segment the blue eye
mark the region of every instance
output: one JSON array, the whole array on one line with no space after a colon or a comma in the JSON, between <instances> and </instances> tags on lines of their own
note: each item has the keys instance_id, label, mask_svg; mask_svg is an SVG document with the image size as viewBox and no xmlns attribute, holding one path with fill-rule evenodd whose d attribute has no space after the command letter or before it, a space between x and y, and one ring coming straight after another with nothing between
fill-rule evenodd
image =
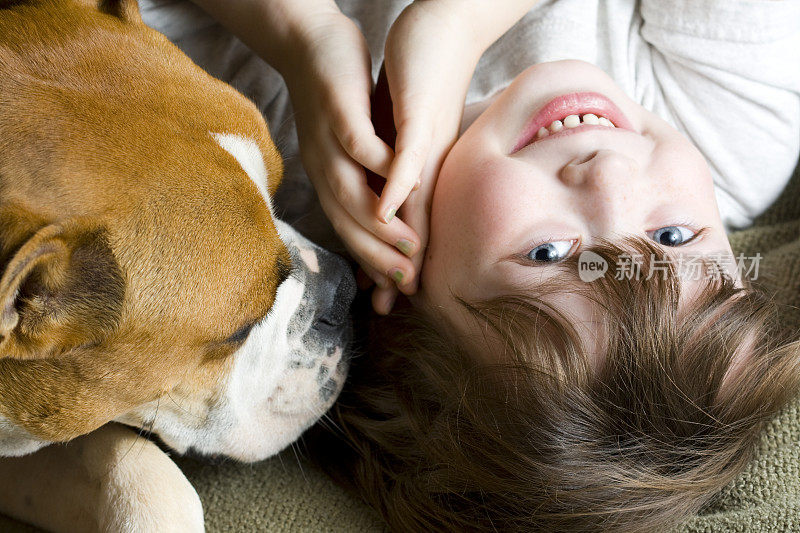
<instances>
[{"instance_id":1,"label":"blue eye","mask_svg":"<svg viewBox=\"0 0 800 533\"><path fill-rule=\"evenodd\" d=\"M556 263L562 261L568 257L576 241L568 240L566 241L557 241L544 243L534 248L527 254L527 258L532 261L539 263Z\"/></svg>"},{"instance_id":2,"label":"blue eye","mask_svg":"<svg viewBox=\"0 0 800 533\"><path fill-rule=\"evenodd\" d=\"M660 245L674 247L683 245L694 238L697 233L690 229L684 226L667 226L649 233L650 238Z\"/></svg>"}]
</instances>

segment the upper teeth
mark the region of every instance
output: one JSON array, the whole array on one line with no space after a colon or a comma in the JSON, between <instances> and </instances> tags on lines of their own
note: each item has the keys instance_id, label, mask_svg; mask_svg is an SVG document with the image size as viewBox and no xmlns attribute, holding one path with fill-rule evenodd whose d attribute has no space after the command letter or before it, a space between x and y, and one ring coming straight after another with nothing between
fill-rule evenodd
<instances>
[{"instance_id":1,"label":"upper teeth","mask_svg":"<svg viewBox=\"0 0 800 533\"><path fill-rule=\"evenodd\" d=\"M577 128L583 124L588 125L598 125L613 128L616 126L608 119L604 117L589 113L581 116L577 115L569 115L562 120L556 120L552 122L548 128L542 127L537 133L537 140L547 136L551 133L556 133L565 128L570 129Z\"/></svg>"}]
</instances>

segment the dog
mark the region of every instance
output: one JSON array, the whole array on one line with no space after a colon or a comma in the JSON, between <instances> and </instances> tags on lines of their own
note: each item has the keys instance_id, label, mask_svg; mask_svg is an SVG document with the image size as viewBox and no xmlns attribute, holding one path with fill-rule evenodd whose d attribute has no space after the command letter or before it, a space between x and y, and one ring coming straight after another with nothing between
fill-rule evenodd
<instances>
[{"instance_id":1,"label":"dog","mask_svg":"<svg viewBox=\"0 0 800 533\"><path fill-rule=\"evenodd\" d=\"M113 486L117 503L146 478L171 476L189 500L194 496L175 466L155 458L149 470L109 473L108 460L137 439L134 432L107 425L110 421L151 432L172 449L253 461L272 456L292 442L330 407L344 383L350 334L349 307L356 293L352 273L344 260L318 247L275 217L272 201L282 177L282 161L259 110L239 92L205 73L165 38L143 24L135 0L0 0L0 457L26 456L52 443L78 442L70 447L53 447L20 460L0 460L5 485L0 491L0 510L53 529L68 528L70 494L59 503L38 501L50 514L29 509L36 478L65 476L80 464L90 484L101 478ZM144 506L90 511L84 519L95 528L131 528L150 511ZM184 523L175 529L202 528L202 513L192 501ZM44 453L49 466L36 460ZM156 521L163 532L169 524Z\"/></svg>"}]
</instances>

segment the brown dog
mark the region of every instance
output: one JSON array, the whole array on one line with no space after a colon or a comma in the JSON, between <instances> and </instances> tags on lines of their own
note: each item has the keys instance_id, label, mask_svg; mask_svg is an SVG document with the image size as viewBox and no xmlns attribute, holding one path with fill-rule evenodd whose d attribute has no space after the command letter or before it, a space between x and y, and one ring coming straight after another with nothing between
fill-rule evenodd
<instances>
[{"instance_id":1,"label":"brown dog","mask_svg":"<svg viewBox=\"0 0 800 533\"><path fill-rule=\"evenodd\" d=\"M274 218L270 201L281 180L282 164L258 109L236 91L206 74L165 39L142 24L134 0L0 0L0 383L0 456L26 455L50 443L70 441L113 421L152 431L173 448L254 461L272 455L293 441L329 407L342 385L348 328L347 311L355 289L347 265L320 250ZM115 449L114 431L108 428L97 440L98 446ZM9 468L23 485L30 482L14 462Z\"/></svg>"}]
</instances>

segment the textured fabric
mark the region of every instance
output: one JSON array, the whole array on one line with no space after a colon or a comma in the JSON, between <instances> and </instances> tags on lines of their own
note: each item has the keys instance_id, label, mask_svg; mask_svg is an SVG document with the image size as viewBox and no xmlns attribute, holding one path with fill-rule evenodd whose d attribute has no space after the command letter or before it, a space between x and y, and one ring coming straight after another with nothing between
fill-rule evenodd
<instances>
[{"instance_id":1,"label":"textured fabric","mask_svg":"<svg viewBox=\"0 0 800 533\"><path fill-rule=\"evenodd\" d=\"M177 461L197 490L204 505L207 530L211 532L254 531L285 532L313 531L346 532L379 532L385 530L380 518L355 496L339 488L324 474L289 451L276 458L254 465L246 465L229 463L216 466L195 460L185 459Z\"/></svg>"}]
</instances>

